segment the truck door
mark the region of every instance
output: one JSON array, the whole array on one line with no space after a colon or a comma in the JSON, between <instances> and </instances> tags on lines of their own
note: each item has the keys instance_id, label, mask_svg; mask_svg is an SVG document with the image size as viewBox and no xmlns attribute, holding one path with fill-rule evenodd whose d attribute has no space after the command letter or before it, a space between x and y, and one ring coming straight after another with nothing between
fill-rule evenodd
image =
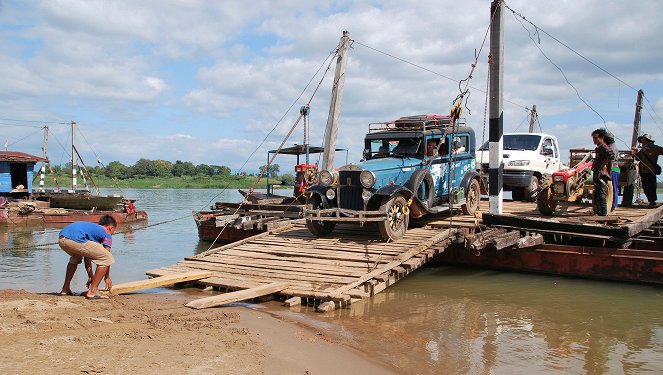
<instances>
[{"instance_id":1,"label":"truck door","mask_svg":"<svg viewBox=\"0 0 663 375\"><path fill-rule=\"evenodd\" d=\"M546 137L543 142L541 151L545 158L545 162L546 164L545 169L551 171L555 171L559 170L560 166L560 158L558 154L557 144L552 138Z\"/></svg>"}]
</instances>

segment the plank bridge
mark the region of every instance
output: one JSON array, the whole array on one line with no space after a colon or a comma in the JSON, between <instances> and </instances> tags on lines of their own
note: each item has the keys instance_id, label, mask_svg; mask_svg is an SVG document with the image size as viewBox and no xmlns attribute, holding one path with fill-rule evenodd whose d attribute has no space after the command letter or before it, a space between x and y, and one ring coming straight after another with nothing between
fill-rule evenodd
<instances>
[{"instance_id":1,"label":"plank bridge","mask_svg":"<svg viewBox=\"0 0 663 375\"><path fill-rule=\"evenodd\" d=\"M268 294L276 294L287 298L286 305L305 303L317 305L318 311L327 311L346 306L355 301L372 296L398 281L431 259L453 241L462 238L463 231L459 229L434 230L419 228L408 230L404 238L396 242L386 242L381 239L378 231L367 226L340 225L328 236L319 238L312 235L299 219L288 226L254 236L189 257L173 265L145 272L150 276L158 278L197 271L206 277L195 280L197 284L239 291L193 301L187 305L196 308L209 307Z\"/></svg>"}]
</instances>

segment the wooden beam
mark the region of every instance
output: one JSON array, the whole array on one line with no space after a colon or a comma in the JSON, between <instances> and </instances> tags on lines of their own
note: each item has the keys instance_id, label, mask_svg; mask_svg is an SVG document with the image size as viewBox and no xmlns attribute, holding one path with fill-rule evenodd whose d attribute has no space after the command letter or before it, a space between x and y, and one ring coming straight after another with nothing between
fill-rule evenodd
<instances>
[{"instance_id":1,"label":"wooden beam","mask_svg":"<svg viewBox=\"0 0 663 375\"><path fill-rule=\"evenodd\" d=\"M279 292L288 288L289 283L275 282L249 289L207 297L195 300L188 303L185 306L196 309L201 309L223 305L229 303L241 301Z\"/></svg>"},{"instance_id":2,"label":"wooden beam","mask_svg":"<svg viewBox=\"0 0 663 375\"><path fill-rule=\"evenodd\" d=\"M400 266L405 262L411 258L426 250L432 246L451 237L455 233L455 229L447 229L440 233L425 241L420 245L415 247L399 256L397 259L366 274L355 281L337 289L328 295L333 297L343 293L360 285L378 275L388 271L395 267Z\"/></svg>"},{"instance_id":3,"label":"wooden beam","mask_svg":"<svg viewBox=\"0 0 663 375\"><path fill-rule=\"evenodd\" d=\"M198 280L213 276L213 272L207 271L192 271L190 272L180 273L161 276L149 279L130 282L114 285L110 292L113 294L123 294L135 291L175 284L181 282Z\"/></svg>"}]
</instances>

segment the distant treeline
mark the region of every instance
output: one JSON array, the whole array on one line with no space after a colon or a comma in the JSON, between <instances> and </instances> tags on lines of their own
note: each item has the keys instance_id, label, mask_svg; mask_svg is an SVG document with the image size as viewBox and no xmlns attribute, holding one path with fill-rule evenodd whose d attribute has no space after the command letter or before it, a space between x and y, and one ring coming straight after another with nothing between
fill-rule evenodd
<instances>
[{"instance_id":1,"label":"distant treeline","mask_svg":"<svg viewBox=\"0 0 663 375\"><path fill-rule=\"evenodd\" d=\"M174 163L164 160L139 159L134 165L125 165L118 161L114 161L105 166L86 167L90 176L96 185L104 187L170 187L174 188L187 187L215 188L228 186L233 187L248 187L252 186L259 174L245 172L233 173L229 167L221 165L194 164L190 162L177 161ZM287 173L279 175L280 169L279 165L275 164L268 168L264 165L260 167L260 172L265 171L258 186L265 188L267 176L272 184L293 185L295 178L293 174ZM58 185L62 184L66 185L71 175L71 162L67 162L64 166L54 165L52 169ZM47 184L53 185L53 176L47 179ZM78 184L82 183L80 173ZM38 178L37 172L34 179Z\"/></svg>"}]
</instances>

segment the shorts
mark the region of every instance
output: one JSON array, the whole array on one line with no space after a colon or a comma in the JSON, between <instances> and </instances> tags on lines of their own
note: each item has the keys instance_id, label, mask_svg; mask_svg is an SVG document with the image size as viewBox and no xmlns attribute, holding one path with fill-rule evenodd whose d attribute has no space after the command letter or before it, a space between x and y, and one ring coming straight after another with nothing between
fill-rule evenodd
<instances>
[{"instance_id":1,"label":"shorts","mask_svg":"<svg viewBox=\"0 0 663 375\"><path fill-rule=\"evenodd\" d=\"M98 266L111 266L115 261L113 256L102 244L92 241L88 241L84 243L80 243L69 239L65 237L60 237L59 241L59 245L70 257L69 264L80 264L84 257L89 259Z\"/></svg>"}]
</instances>

